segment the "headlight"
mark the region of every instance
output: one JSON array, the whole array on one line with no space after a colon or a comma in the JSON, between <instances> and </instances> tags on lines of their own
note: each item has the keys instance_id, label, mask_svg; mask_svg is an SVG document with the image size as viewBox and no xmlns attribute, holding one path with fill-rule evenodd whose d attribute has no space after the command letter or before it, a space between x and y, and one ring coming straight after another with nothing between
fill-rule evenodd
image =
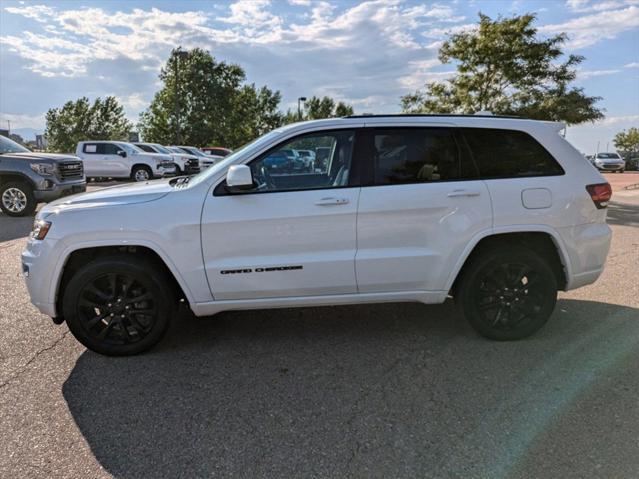
<instances>
[{"instance_id":1,"label":"headlight","mask_svg":"<svg viewBox=\"0 0 639 479\"><path fill-rule=\"evenodd\" d=\"M53 164L47 163L34 163L30 164L30 166L33 171L41 175L53 175L54 171L55 168Z\"/></svg>"},{"instance_id":2,"label":"headlight","mask_svg":"<svg viewBox=\"0 0 639 479\"><path fill-rule=\"evenodd\" d=\"M41 220L35 220L32 231L30 237L37 240L44 240L50 228L52 223L47 221Z\"/></svg>"}]
</instances>

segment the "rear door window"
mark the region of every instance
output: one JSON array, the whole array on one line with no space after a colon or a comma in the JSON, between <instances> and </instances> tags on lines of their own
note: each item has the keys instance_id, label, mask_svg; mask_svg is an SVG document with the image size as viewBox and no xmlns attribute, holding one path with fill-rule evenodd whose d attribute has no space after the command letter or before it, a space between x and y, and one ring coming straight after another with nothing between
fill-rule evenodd
<instances>
[{"instance_id":1,"label":"rear door window","mask_svg":"<svg viewBox=\"0 0 639 479\"><path fill-rule=\"evenodd\" d=\"M376 129L372 136L372 152L374 159L374 185L385 185L458 180L474 176L474 171L465 171L467 167L462 167L462 160L453 129L449 128L391 128L387 129Z\"/></svg>"},{"instance_id":2,"label":"rear door window","mask_svg":"<svg viewBox=\"0 0 639 479\"><path fill-rule=\"evenodd\" d=\"M461 130L479 170L481 178L486 179L561 175L565 172L548 151L531 136L523 131L513 130L477 128L463 128Z\"/></svg>"}]
</instances>

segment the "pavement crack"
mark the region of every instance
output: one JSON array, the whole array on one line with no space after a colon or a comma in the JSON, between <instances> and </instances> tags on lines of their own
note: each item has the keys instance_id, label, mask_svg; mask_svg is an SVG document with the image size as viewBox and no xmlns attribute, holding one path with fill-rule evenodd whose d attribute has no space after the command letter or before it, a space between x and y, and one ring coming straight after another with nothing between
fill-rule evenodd
<instances>
[{"instance_id":1,"label":"pavement crack","mask_svg":"<svg viewBox=\"0 0 639 479\"><path fill-rule=\"evenodd\" d=\"M3 390L4 387L24 373L42 354L52 350L56 348L66 337L70 331L67 330L57 339L50 345L39 350L25 363L20 367L20 369L3 382L0 385L0 390Z\"/></svg>"}]
</instances>

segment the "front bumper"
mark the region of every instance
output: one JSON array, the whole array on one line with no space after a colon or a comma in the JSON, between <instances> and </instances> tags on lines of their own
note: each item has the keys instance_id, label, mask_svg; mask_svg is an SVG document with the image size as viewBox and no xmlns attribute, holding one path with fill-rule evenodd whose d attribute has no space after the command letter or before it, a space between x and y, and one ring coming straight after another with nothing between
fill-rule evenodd
<instances>
[{"instance_id":1,"label":"front bumper","mask_svg":"<svg viewBox=\"0 0 639 479\"><path fill-rule=\"evenodd\" d=\"M54 269L56 262L51 259L56 258L62 253L63 246L62 242L51 239L46 239L41 241L29 239L26 246L21 255L22 271L31 301L37 308L40 312L51 317L56 317L55 294L52 299L51 291L57 290L57 284L52 285Z\"/></svg>"},{"instance_id":2,"label":"front bumper","mask_svg":"<svg viewBox=\"0 0 639 479\"><path fill-rule=\"evenodd\" d=\"M155 172L154 171L154 176L158 177L162 178L160 177L175 175L176 171L176 165L172 163L173 164L167 165L157 165L157 168Z\"/></svg>"},{"instance_id":3,"label":"front bumper","mask_svg":"<svg viewBox=\"0 0 639 479\"><path fill-rule=\"evenodd\" d=\"M613 163L605 164L607 163L596 164L595 162L595 167L600 171L617 171L624 170L625 168L625 163Z\"/></svg>"},{"instance_id":4,"label":"front bumper","mask_svg":"<svg viewBox=\"0 0 639 479\"><path fill-rule=\"evenodd\" d=\"M71 182L57 183L51 180L44 180L50 182L48 183L42 182L38 185L39 189L35 189L33 193L37 202L49 202L58 199L62 197L84 192L86 191L86 181L83 177L83 179Z\"/></svg>"}]
</instances>

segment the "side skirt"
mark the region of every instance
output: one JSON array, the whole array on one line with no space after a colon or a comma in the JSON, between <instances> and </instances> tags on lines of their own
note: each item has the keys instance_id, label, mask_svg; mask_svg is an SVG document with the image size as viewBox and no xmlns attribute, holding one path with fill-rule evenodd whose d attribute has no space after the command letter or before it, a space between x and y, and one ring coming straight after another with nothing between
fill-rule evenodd
<instances>
[{"instance_id":1,"label":"side skirt","mask_svg":"<svg viewBox=\"0 0 639 479\"><path fill-rule=\"evenodd\" d=\"M300 307L339 305L393 302L418 302L426 304L436 304L444 302L448 294L448 291L399 291L395 292L367 293L294 297L267 298L247 300L231 300L194 303L190 305L193 312L196 316L207 316L229 310L243 310Z\"/></svg>"}]
</instances>

